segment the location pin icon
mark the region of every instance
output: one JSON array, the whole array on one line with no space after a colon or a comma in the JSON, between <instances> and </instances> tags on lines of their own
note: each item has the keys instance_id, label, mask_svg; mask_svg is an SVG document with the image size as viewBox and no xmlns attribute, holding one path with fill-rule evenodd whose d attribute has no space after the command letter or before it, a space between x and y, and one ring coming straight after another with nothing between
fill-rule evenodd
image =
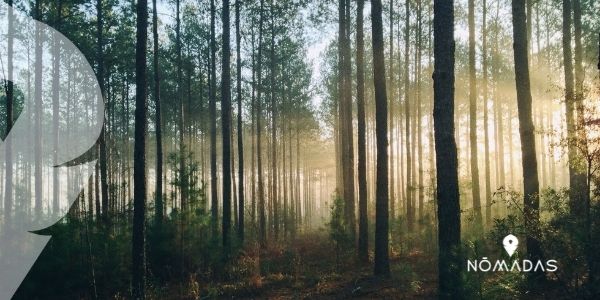
<instances>
[{"instance_id":1,"label":"location pin icon","mask_svg":"<svg viewBox=\"0 0 600 300\"><path fill-rule=\"evenodd\" d=\"M503 240L503 245L510 258L512 256L516 250L519 242L518 241L517 237L511 234L508 234Z\"/></svg>"}]
</instances>

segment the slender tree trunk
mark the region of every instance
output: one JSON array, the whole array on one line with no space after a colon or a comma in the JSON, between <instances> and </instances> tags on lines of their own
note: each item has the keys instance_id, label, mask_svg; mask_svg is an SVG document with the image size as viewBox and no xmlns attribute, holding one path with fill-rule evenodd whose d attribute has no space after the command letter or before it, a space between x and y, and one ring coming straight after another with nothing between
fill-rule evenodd
<instances>
[{"instance_id":1,"label":"slender tree trunk","mask_svg":"<svg viewBox=\"0 0 600 300\"><path fill-rule=\"evenodd\" d=\"M460 253L460 208L458 182L458 165L454 126L454 76L455 62L454 53L455 47L454 36L454 1L442 0L434 0L434 71L433 75L434 87L434 126L436 157L438 209L438 221L439 259L438 263L439 273L439 294L441 298L461 298L462 288L461 274L463 263Z\"/></svg>"},{"instance_id":2,"label":"slender tree trunk","mask_svg":"<svg viewBox=\"0 0 600 300\"><path fill-rule=\"evenodd\" d=\"M374 274L380 276L389 276L390 272L389 261L389 218L388 203L389 199L388 188L388 135L387 120L388 116L387 107L386 80L384 58L384 49L382 15L382 7L381 0L371 0L372 17L373 70L373 75L375 91L376 125L377 147L377 160L376 213Z\"/></svg>"},{"instance_id":3,"label":"slender tree trunk","mask_svg":"<svg viewBox=\"0 0 600 300\"><path fill-rule=\"evenodd\" d=\"M257 157L258 188L258 203L259 225L259 240L261 247L266 247L266 222L265 201L263 177L262 158L262 127L261 123L262 113L262 105L261 101L262 91L262 46L263 24L264 23L263 14L264 0L260 0L259 25L259 37L258 46L257 69L257 95L256 99L257 113L256 119L257 135L256 145Z\"/></svg>"},{"instance_id":4,"label":"slender tree trunk","mask_svg":"<svg viewBox=\"0 0 600 300\"><path fill-rule=\"evenodd\" d=\"M109 206L108 183L108 177L107 166L108 162L106 144L107 135L106 132L106 125L103 123L102 131L99 138L100 156L100 183L102 211L102 217L107 224L108 222ZM103 100L106 105L106 97L104 71L104 40L103 35L104 31L103 4L102 0L97 0L96 6L97 14L97 71L97 75Z\"/></svg>"},{"instance_id":5,"label":"slender tree trunk","mask_svg":"<svg viewBox=\"0 0 600 300\"><path fill-rule=\"evenodd\" d=\"M582 9L580 0L572 0L575 47L574 59L575 63L575 88L574 95L575 105L577 113L577 123L576 130L580 151L587 153L587 140L586 133L583 127L585 123L584 108L584 73L582 59L583 61L582 32ZM577 176L578 185L581 203L577 205L579 216L585 216L585 224L584 229L586 240L586 251L588 256L590 277L589 281L593 283L598 275L596 268L597 263L593 260L591 233L590 208L590 197L589 193L590 187L589 183L591 179L589 173L584 173L579 170Z\"/></svg>"},{"instance_id":6,"label":"slender tree trunk","mask_svg":"<svg viewBox=\"0 0 600 300\"><path fill-rule=\"evenodd\" d=\"M389 67L388 90L389 94L388 99L389 103L388 104L389 140L389 174L389 191L390 195L389 199L390 205L390 217L393 221L395 215L394 213L396 209L395 204L396 200L395 187L395 167L394 158L396 157L394 143L395 138L394 133L394 109L395 89L394 87L396 83L394 80L394 6L394 0L390 0L389 3L389 43L390 47L389 54Z\"/></svg>"},{"instance_id":7,"label":"slender tree trunk","mask_svg":"<svg viewBox=\"0 0 600 300\"><path fill-rule=\"evenodd\" d=\"M274 8L276 3L272 0L270 10L271 27L270 64L270 84L271 128L271 179L272 177L271 186L271 198L273 218L273 224L274 236L277 240L279 237L279 211L278 206L279 198L277 195L278 188L277 147L277 107L275 95L275 83L277 70L277 66L275 48L275 27L274 18L275 12Z\"/></svg>"},{"instance_id":8,"label":"slender tree trunk","mask_svg":"<svg viewBox=\"0 0 600 300\"><path fill-rule=\"evenodd\" d=\"M162 131L162 123L161 116L162 118L160 95L159 51L158 36L158 22L156 0L152 0L153 8L153 13L152 17L153 27L152 29L153 33L153 48L154 54L153 58L154 80L155 119L156 137L156 174L155 197L155 219L158 225L162 223L164 216L164 207L162 195L163 160Z\"/></svg>"},{"instance_id":9,"label":"slender tree trunk","mask_svg":"<svg viewBox=\"0 0 600 300\"><path fill-rule=\"evenodd\" d=\"M578 139L582 145L579 147L581 152L586 152L587 144L586 132L583 128L585 122L584 109L584 82L583 57L582 34L582 15L581 0L572 0L573 10L573 18L575 47L574 50L574 76L575 74L574 81L575 85L574 96L576 112L577 113L576 128ZM585 172L578 170L578 184L581 196L581 212L586 216L590 199L585 191L588 189L586 176Z\"/></svg>"},{"instance_id":10,"label":"slender tree trunk","mask_svg":"<svg viewBox=\"0 0 600 300\"><path fill-rule=\"evenodd\" d=\"M216 122L216 52L215 19L216 9L215 4L215 0L211 0L210 5L211 14L210 29L210 51L211 55L210 62L210 73L211 81L210 85L209 106L210 138L210 176L211 198L211 216L212 220L211 229L213 239L216 239L218 235L218 197L217 174L217 165Z\"/></svg>"},{"instance_id":11,"label":"slender tree trunk","mask_svg":"<svg viewBox=\"0 0 600 300\"><path fill-rule=\"evenodd\" d=\"M411 109L409 96L410 94L409 60L410 40L409 41L410 28L410 1L406 1L405 4L405 46L404 59L405 63L404 70L404 80L405 122L406 158L406 204L407 224L408 232L412 232L414 225L414 208L412 204L413 200L412 171L411 140L411 130L410 132L411 124L410 120L411 118Z\"/></svg>"},{"instance_id":12,"label":"slender tree trunk","mask_svg":"<svg viewBox=\"0 0 600 300\"><path fill-rule=\"evenodd\" d=\"M100 187L99 179L100 175L98 163L97 163L95 167L94 176L94 188L95 208L97 218L101 218ZM99 147L93 150L95 151L98 156L99 154Z\"/></svg>"},{"instance_id":13,"label":"slender tree trunk","mask_svg":"<svg viewBox=\"0 0 600 300\"><path fill-rule=\"evenodd\" d=\"M182 211L186 211L187 209L189 183L187 181L187 172L186 170L187 166L185 162L186 158L184 137L185 133L185 111L182 88L182 56L181 35L180 0L176 0L176 39L175 43L177 70L177 78L176 89L179 113L179 115L177 119L179 132L179 171L181 206ZM214 44L214 38L212 42Z\"/></svg>"},{"instance_id":14,"label":"slender tree trunk","mask_svg":"<svg viewBox=\"0 0 600 300\"><path fill-rule=\"evenodd\" d=\"M287 162L286 155L287 155L286 148L287 150L286 135L287 129L290 125L285 122L282 122L281 138L282 152L282 169L281 180L283 192L282 198L283 202L282 221L283 230L283 234L284 240L287 238L287 234L290 232L289 223L288 186L287 171ZM284 88L283 97L283 101L284 107L288 107L282 111L282 118L291 118L287 112L290 108L290 104L286 97L285 86ZM285 66L281 68L285 73Z\"/></svg>"},{"instance_id":15,"label":"slender tree trunk","mask_svg":"<svg viewBox=\"0 0 600 300\"><path fill-rule=\"evenodd\" d=\"M12 147L11 139L6 141L5 150L5 167L6 171L5 175L4 194L4 222L5 226L10 226L12 218L13 194L13 170ZM8 33L7 37L8 41L7 52L7 79L9 79L13 77L14 32L14 23L13 0L8 0L9 9L8 10ZM6 94L6 135L8 135L13 125L14 86L12 80L5 80Z\"/></svg>"},{"instance_id":16,"label":"slender tree trunk","mask_svg":"<svg viewBox=\"0 0 600 300\"><path fill-rule=\"evenodd\" d=\"M532 261L536 261L541 258L541 251L539 242L534 235L539 221L539 188L537 162L535 147L535 140L531 106L532 102L530 87L527 44L527 35L525 23L525 0L512 0L513 31L515 71L515 75L517 94L517 100L519 123L519 130L521 142L524 196L524 218L526 223L527 237L527 256ZM544 273L533 273L532 278L541 278Z\"/></svg>"},{"instance_id":17,"label":"slender tree trunk","mask_svg":"<svg viewBox=\"0 0 600 300\"><path fill-rule=\"evenodd\" d=\"M477 96L475 50L475 31L474 0L469 0L468 11L469 43L469 104L469 122L470 144L470 157L473 207L475 219L475 229L477 235L481 235L482 218L481 209L479 178L478 157L477 126Z\"/></svg>"},{"instance_id":18,"label":"slender tree trunk","mask_svg":"<svg viewBox=\"0 0 600 300\"><path fill-rule=\"evenodd\" d=\"M256 62L255 53L254 49L256 49L255 45L254 20L252 25L252 66L252 85L251 112L252 121L251 128L251 200L252 198L251 207L251 216L252 226L256 225L256 158L256 137L255 133L257 116L256 111L256 96L257 92L256 71Z\"/></svg>"},{"instance_id":19,"label":"slender tree trunk","mask_svg":"<svg viewBox=\"0 0 600 300\"><path fill-rule=\"evenodd\" d=\"M236 78L237 108L238 112L237 121L237 125L238 137L237 141L238 151L238 212L238 238L243 244L244 238L244 218L245 214L244 193L244 150L243 146L242 107L241 71L241 46L240 23L240 12L241 0L236 0L235 6L236 40Z\"/></svg>"},{"instance_id":20,"label":"slender tree trunk","mask_svg":"<svg viewBox=\"0 0 600 300\"><path fill-rule=\"evenodd\" d=\"M53 66L52 70L53 74L52 87L52 99L53 121L53 158L54 162L58 160L58 155L59 135L58 131L59 127L59 89L60 63L60 42L54 33L55 36L53 46ZM52 189L53 193L53 198L52 202L53 206L53 214L57 216L60 209L59 195L60 195L59 168L53 168L52 171L53 185ZM56 30L60 30L62 5L62 0L58 0L56 4L57 5L56 9L55 22L54 26Z\"/></svg>"},{"instance_id":21,"label":"slender tree trunk","mask_svg":"<svg viewBox=\"0 0 600 300\"><path fill-rule=\"evenodd\" d=\"M483 83L482 91L483 95L484 134L485 178L485 199L486 213L485 226L487 227L491 226L492 212L491 207L492 203L491 194L491 178L489 150L489 131L488 127L489 123L488 112L488 69L487 46L487 1L483 0L482 48L482 61Z\"/></svg>"},{"instance_id":22,"label":"slender tree trunk","mask_svg":"<svg viewBox=\"0 0 600 300\"><path fill-rule=\"evenodd\" d=\"M402 108L400 104L400 100L398 100L398 109L396 117L397 131L397 138L398 142L396 143L397 153L399 163L398 174L398 191L399 195L398 202L398 207L397 209L401 211L401 209L406 198L405 193L404 166L404 134L401 127L402 115ZM401 22L397 22L398 33L397 38L398 57L397 55L398 63L398 77L397 75L398 84L397 85L398 99L400 99L402 92L402 84L400 84L404 75L401 68L402 64L402 56L400 51L400 47L401 39L400 35L401 29L400 31ZM395 217L396 212L392 210L391 215Z\"/></svg>"},{"instance_id":23,"label":"slender tree trunk","mask_svg":"<svg viewBox=\"0 0 600 300\"><path fill-rule=\"evenodd\" d=\"M147 123L146 76L146 62L148 13L147 0L138 0L137 7L136 56L136 96L135 127L134 166L134 208L132 242L132 293L134 299L145 299L145 216L146 194L146 151L145 151Z\"/></svg>"},{"instance_id":24,"label":"slender tree trunk","mask_svg":"<svg viewBox=\"0 0 600 300\"><path fill-rule=\"evenodd\" d=\"M498 96L499 89L495 86L493 93L494 98L495 120L495 125L497 132L498 160L498 164L499 182L500 186L506 186L505 173L506 175L505 169L504 148L504 126L503 117L504 115L501 102ZM499 1L496 4L496 13L494 21L494 38L492 69L492 80L497 83L499 76L499 63L497 57L498 57L499 41L499 30L498 26L499 22Z\"/></svg>"},{"instance_id":25,"label":"slender tree trunk","mask_svg":"<svg viewBox=\"0 0 600 300\"><path fill-rule=\"evenodd\" d=\"M355 225L354 182L354 168L352 128L352 101L351 90L350 43L348 26L350 22L349 13L348 14L350 2L346 0L339 0L339 15L338 56L338 68L340 73L339 82L339 99L341 163L343 192L342 193L344 201L344 213L348 232L354 241L356 233Z\"/></svg>"},{"instance_id":26,"label":"slender tree trunk","mask_svg":"<svg viewBox=\"0 0 600 300\"><path fill-rule=\"evenodd\" d=\"M230 59L230 15L229 0L223 0L222 15L223 34L222 35L222 50L221 95L222 145L222 167L223 177L222 181L223 187L222 194L223 208L222 233L224 253L224 258L227 259L230 253L231 242L230 239L231 215L231 198L232 188L231 181L232 177L231 168L231 86Z\"/></svg>"},{"instance_id":27,"label":"slender tree trunk","mask_svg":"<svg viewBox=\"0 0 600 300\"><path fill-rule=\"evenodd\" d=\"M34 175L35 183L34 187L35 191L35 216L39 219L42 215L43 209L42 180L42 158L41 149L42 145L41 136L42 92L42 68L43 64L42 59L43 44L41 34L41 26L36 25L35 34L36 34L35 53L34 98L35 103L34 106L35 115L34 124L35 128L34 149L35 162L34 171ZM35 0L35 19L41 21L41 0Z\"/></svg>"},{"instance_id":28,"label":"slender tree trunk","mask_svg":"<svg viewBox=\"0 0 600 300\"><path fill-rule=\"evenodd\" d=\"M424 197L423 174L423 148L422 125L422 105L423 107L422 98L421 81L422 63L421 65L422 57L422 0L417 0L417 33L416 70L415 74L416 76L416 100L417 104L416 109L416 129L418 162L418 199L419 207L418 216L420 221L422 220L424 213Z\"/></svg>"},{"instance_id":29,"label":"slender tree trunk","mask_svg":"<svg viewBox=\"0 0 600 300\"><path fill-rule=\"evenodd\" d=\"M572 4L571 0L565 0L563 3L563 22L562 26L563 34L562 40L564 64L566 120L567 126L568 155L569 165L569 184L570 188L569 192L571 213L575 216L583 217L585 181L585 176L575 165L579 155L576 146L577 133L575 113L576 97L574 89L573 66L573 61L571 45L572 39L571 31L572 21Z\"/></svg>"},{"instance_id":30,"label":"slender tree trunk","mask_svg":"<svg viewBox=\"0 0 600 300\"><path fill-rule=\"evenodd\" d=\"M364 0L357 0L357 7L356 34L356 48L357 88L357 104L358 140L357 144L358 150L358 190L359 214L358 258L361 262L368 262L368 229L367 198L366 151L365 113L364 86L364 47L363 20Z\"/></svg>"}]
</instances>

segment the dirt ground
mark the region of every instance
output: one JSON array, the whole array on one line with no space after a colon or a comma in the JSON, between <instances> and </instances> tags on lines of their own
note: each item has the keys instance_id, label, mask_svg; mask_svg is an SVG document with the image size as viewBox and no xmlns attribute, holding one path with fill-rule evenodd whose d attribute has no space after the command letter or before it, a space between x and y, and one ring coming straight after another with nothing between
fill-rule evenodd
<instances>
[{"instance_id":1,"label":"dirt ground","mask_svg":"<svg viewBox=\"0 0 600 300\"><path fill-rule=\"evenodd\" d=\"M183 293L170 293L162 297L176 299L346 299L436 299L437 280L435 260L417 249L401 255L393 251L390 260L391 276L387 278L377 278L372 275L372 255L370 264L358 264L353 255L335 247L324 233L312 233L295 238L293 242L269 246L259 252L258 247L248 247L231 268L232 277L229 281L203 283L192 278L186 287L179 288Z\"/></svg>"}]
</instances>

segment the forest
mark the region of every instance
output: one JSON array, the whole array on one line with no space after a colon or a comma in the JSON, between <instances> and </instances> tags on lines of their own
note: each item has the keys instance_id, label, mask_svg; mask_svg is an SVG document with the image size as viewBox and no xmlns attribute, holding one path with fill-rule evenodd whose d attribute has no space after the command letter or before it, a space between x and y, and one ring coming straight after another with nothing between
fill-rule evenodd
<instances>
[{"instance_id":1,"label":"forest","mask_svg":"<svg viewBox=\"0 0 600 300\"><path fill-rule=\"evenodd\" d=\"M600 2L594 0L322 0L6 0L0 3L0 241L0 299L599 299L600 293Z\"/></svg>"}]
</instances>

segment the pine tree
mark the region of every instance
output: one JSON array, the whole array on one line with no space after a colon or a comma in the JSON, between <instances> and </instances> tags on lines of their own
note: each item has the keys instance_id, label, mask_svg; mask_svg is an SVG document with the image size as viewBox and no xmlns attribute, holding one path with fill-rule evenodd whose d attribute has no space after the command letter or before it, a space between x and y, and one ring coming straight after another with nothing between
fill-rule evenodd
<instances>
[{"instance_id":1,"label":"pine tree","mask_svg":"<svg viewBox=\"0 0 600 300\"><path fill-rule=\"evenodd\" d=\"M222 15L223 34L222 35L222 50L221 95L222 145L222 165L223 177L222 181L223 187L222 194L223 208L222 231L224 254L225 258L229 257L231 244L230 238L231 218L231 195L232 191L231 154L231 84L230 61L230 15L229 0L223 0Z\"/></svg>"},{"instance_id":2,"label":"pine tree","mask_svg":"<svg viewBox=\"0 0 600 300\"><path fill-rule=\"evenodd\" d=\"M239 203L238 206L239 211L237 228L239 241L240 240L243 244L244 238L245 197L244 182L245 181L244 174L244 147L243 142L242 111L242 92L241 81L242 83L241 74L242 67L241 60L241 47L240 24L240 12L241 0L236 0L235 5L236 43L236 86L237 108L237 127L238 137L237 141L238 153L238 199Z\"/></svg>"},{"instance_id":3,"label":"pine tree","mask_svg":"<svg viewBox=\"0 0 600 300\"><path fill-rule=\"evenodd\" d=\"M525 10L525 0L512 0L512 17L514 58L515 66L515 75L517 95L517 103L519 123L519 131L521 143L523 178L524 196L524 216L527 233L527 257L532 261L536 261L541 258L541 251L539 241L533 236L536 232L539 220L539 188L537 162L534 129L532 118L532 100L530 88L530 80L529 73L526 23ZM544 276L543 273L535 272L529 277L537 280Z\"/></svg>"},{"instance_id":4,"label":"pine tree","mask_svg":"<svg viewBox=\"0 0 600 300\"><path fill-rule=\"evenodd\" d=\"M154 82L155 123L156 137L156 168L155 203L155 219L158 225L162 223L164 216L164 210L162 186L163 182L163 156L162 133L162 117L160 91L160 81L159 58L158 24L158 15L156 3L157 0L152 0L153 9L152 20L153 25L152 29L153 37L153 68L154 72L153 76Z\"/></svg>"},{"instance_id":5,"label":"pine tree","mask_svg":"<svg viewBox=\"0 0 600 300\"><path fill-rule=\"evenodd\" d=\"M382 7L381 0L371 0L372 18L373 69L373 74L375 90L377 154L376 197L375 251L374 268L374 274L381 276L389 276L390 272L389 259L389 211L388 206L389 202L388 185L388 123L387 100L385 75L383 29L382 18Z\"/></svg>"},{"instance_id":6,"label":"pine tree","mask_svg":"<svg viewBox=\"0 0 600 300\"><path fill-rule=\"evenodd\" d=\"M147 44L148 11L147 0L138 0L137 7L136 53L136 90L135 113L134 178L134 208L132 235L132 293L134 299L145 299L145 221L146 199L146 142L147 120L147 91L146 66L147 60L146 56Z\"/></svg>"},{"instance_id":7,"label":"pine tree","mask_svg":"<svg viewBox=\"0 0 600 300\"><path fill-rule=\"evenodd\" d=\"M476 79L475 39L474 0L469 0L468 5L469 48L469 123L470 145L470 159L472 191L472 197L476 231L479 236L482 232L481 230L482 222L481 205L479 179L478 156L477 127L477 101L478 97L477 90Z\"/></svg>"},{"instance_id":8,"label":"pine tree","mask_svg":"<svg viewBox=\"0 0 600 300\"><path fill-rule=\"evenodd\" d=\"M363 18L364 0L357 0L357 7L356 34L356 48L357 88L357 117L358 127L357 125L358 140L357 144L358 148L358 190L359 214L358 258L363 262L368 262L368 226L367 203L367 184L366 161L366 127L364 87L364 45L363 22Z\"/></svg>"},{"instance_id":9,"label":"pine tree","mask_svg":"<svg viewBox=\"0 0 600 300\"><path fill-rule=\"evenodd\" d=\"M454 33L454 1L442 0L434 0L434 71L433 75L434 85L434 133L435 137L437 194L439 228L438 232L439 248L438 253L439 259L438 263L439 291L440 298L454 299L461 298L462 287L461 272L463 263L460 259L460 237L461 233L459 192L458 185L458 170L457 151L454 133L454 88L455 79L454 75L455 63L454 52L455 48Z\"/></svg>"}]
</instances>

